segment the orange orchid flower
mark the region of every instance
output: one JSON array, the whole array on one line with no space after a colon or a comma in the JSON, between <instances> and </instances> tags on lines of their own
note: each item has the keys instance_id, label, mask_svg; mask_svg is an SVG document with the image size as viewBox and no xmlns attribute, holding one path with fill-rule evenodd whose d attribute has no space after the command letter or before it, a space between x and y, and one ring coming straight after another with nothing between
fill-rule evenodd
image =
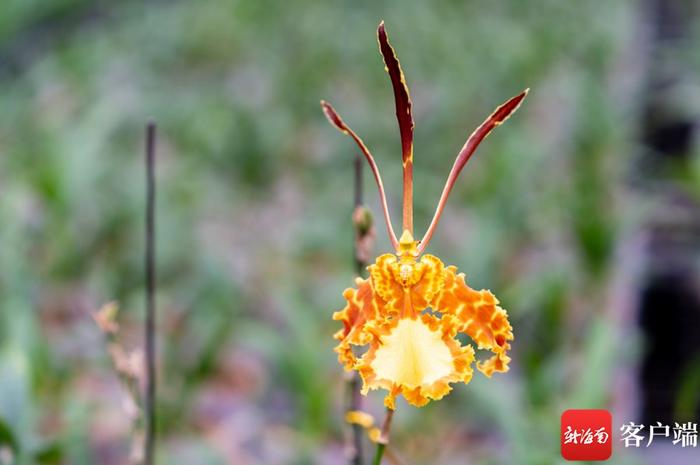
<instances>
[{"instance_id":1,"label":"orange orchid flower","mask_svg":"<svg viewBox=\"0 0 700 465\"><path fill-rule=\"evenodd\" d=\"M466 284L464 275L453 266L446 267L438 257L423 253L433 234L452 188L461 171L482 140L517 109L527 94L528 89L502 104L472 133L459 153L448 177L433 218L422 240L414 240L412 207L413 185L413 123L409 93L400 64L382 22L378 28L379 47L392 83L401 138L403 166L403 232L398 240L393 229L381 176L373 157L363 142L345 123L329 103L322 101L321 106L326 116L333 125L356 142L370 166L378 187L386 227L395 252L379 256L368 268L369 279L356 279L356 288L349 288L343 293L348 305L332 316L344 325L334 336L339 342L335 350L346 369L358 371L363 380L362 394L380 388L388 391L384 405L394 410L396 396L402 394L411 405L420 406L441 398L451 391L451 383L471 381L475 352L470 344L463 345L457 338L458 333L465 333L481 348L494 353L488 360L477 363L477 369L489 377L495 372L507 372L510 359L507 354L514 336L506 312L489 290L474 290ZM356 355L351 346L370 346L361 356Z\"/></svg>"}]
</instances>

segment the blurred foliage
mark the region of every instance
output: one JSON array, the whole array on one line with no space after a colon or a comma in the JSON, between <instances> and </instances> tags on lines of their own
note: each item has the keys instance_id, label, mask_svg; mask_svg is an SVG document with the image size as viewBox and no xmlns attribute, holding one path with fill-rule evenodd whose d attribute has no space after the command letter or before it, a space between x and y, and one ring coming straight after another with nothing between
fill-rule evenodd
<instances>
[{"instance_id":1,"label":"blurred foliage","mask_svg":"<svg viewBox=\"0 0 700 465\"><path fill-rule=\"evenodd\" d=\"M622 173L629 160L636 110L629 93L617 92L628 76L619 63L633 54L637 2L563 2L556 0L485 2L313 1L117 2L11 0L0 11L0 437L20 463L121 464L129 459L129 423L122 410L122 393L90 314L108 300L120 301L127 344L138 346L141 335L144 172L141 158L145 120L153 117L159 125L158 188L159 352L161 356L159 402L160 460L169 464L278 463L342 463L342 375L333 353L331 312L342 306L341 290L352 283L352 144L325 123L317 102L328 98L370 147L382 168L394 217L398 220L400 183L399 140L390 87L377 51L375 28L382 17L401 60L414 100L416 127L416 222L418 233L427 225L453 158L472 129L501 102L528 86L533 90L520 111L486 141L456 187L430 250L465 271L473 288L491 287L511 314L516 333L513 371L487 382L479 376L440 402L418 410L399 405L394 437L398 451L415 463L484 463L558 464L558 421L562 409L609 406L614 371L632 360L634 350L619 352L620 341L609 304L615 270L614 251L631 215L619 207ZM365 200L377 212L377 198L368 175ZM380 395L371 395L370 411L380 413ZM377 253L390 247L380 229Z\"/></svg>"}]
</instances>

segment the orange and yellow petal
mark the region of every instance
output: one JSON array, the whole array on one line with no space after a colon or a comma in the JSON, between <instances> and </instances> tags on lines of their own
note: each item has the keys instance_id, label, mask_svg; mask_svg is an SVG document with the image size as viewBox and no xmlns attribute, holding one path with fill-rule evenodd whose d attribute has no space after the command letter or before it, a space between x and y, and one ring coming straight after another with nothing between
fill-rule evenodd
<instances>
[{"instance_id":1,"label":"orange and yellow petal","mask_svg":"<svg viewBox=\"0 0 700 465\"><path fill-rule=\"evenodd\" d=\"M441 398L451 390L450 383L457 382L469 382L472 375L471 364L475 355L471 346L462 346L453 337L449 328L444 328L439 324L440 320L427 314L417 318L405 318L396 320L391 328L376 342L371 344L368 352L359 360L357 368L364 381L363 392L373 389L383 388L390 391L384 401L387 407L394 408L394 398L402 393L408 402L416 406L423 406L431 399L436 400Z\"/></svg>"},{"instance_id":2,"label":"orange and yellow petal","mask_svg":"<svg viewBox=\"0 0 700 465\"><path fill-rule=\"evenodd\" d=\"M509 367L507 366L511 359L506 354L505 350L502 352L498 353L490 358L484 362L477 362L477 369L483 373L486 377L491 377L494 372L499 372L503 373L508 371ZM508 345L507 350L510 346Z\"/></svg>"},{"instance_id":3,"label":"orange and yellow petal","mask_svg":"<svg viewBox=\"0 0 700 465\"><path fill-rule=\"evenodd\" d=\"M492 351L495 355L490 359L477 365L478 369L488 376L495 372L504 372L508 370L508 363L510 359L506 354L510 347L509 341L513 340L512 328L507 317L507 312L498 305L498 301L490 291L486 290L476 291L466 284L463 273L456 274L456 267L450 266L444 270L444 286L441 292L433 299L432 306L436 311L456 317L461 323L459 330L470 336L477 344L479 349L486 349Z\"/></svg>"},{"instance_id":4,"label":"orange and yellow petal","mask_svg":"<svg viewBox=\"0 0 700 465\"><path fill-rule=\"evenodd\" d=\"M356 362L356 358L353 353L351 344L362 345L368 343L368 334L363 330L367 321L376 319L379 312L379 307L383 304L377 298L370 281L359 278L356 281L357 289L350 288L345 290L343 294L347 302L346 306L333 314L333 319L343 322L343 327L334 334L334 338L340 341L335 350L338 354L339 361L348 370L352 369Z\"/></svg>"},{"instance_id":5,"label":"orange and yellow petal","mask_svg":"<svg viewBox=\"0 0 700 465\"><path fill-rule=\"evenodd\" d=\"M422 309L428 307L433 299L442 289L444 285L444 277L443 275L445 267L440 259L432 255L424 255L421 259L419 264L421 275L415 286L411 290L413 306Z\"/></svg>"},{"instance_id":6,"label":"orange and yellow petal","mask_svg":"<svg viewBox=\"0 0 700 465\"><path fill-rule=\"evenodd\" d=\"M343 327L334 334L334 338L340 341L335 350L338 354L339 362L348 370L352 369L357 361L352 349L352 345L360 346L365 345L378 337L382 327L386 325L386 321L392 317L398 315L398 311L387 303L376 289L377 280L371 278L369 279L356 278L356 288L349 288L344 291L343 296L347 302L344 308L334 313L333 319L343 322ZM369 267L370 271L374 268L382 269L391 274L390 265L392 261L387 259L393 256L388 254L378 258L376 264ZM381 279L378 280L381 288ZM403 302L403 297L399 302Z\"/></svg>"},{"instance_id":7,"label":"orange and yellow petal","mask_svg":"<svg viewBox=\"0 0 700 465\"><path fill-rule=\"evenodd\" d=\"M375 319L380 311L380 308L383 304L378 299L370 281L359 278L356 281L357 289L349 288L344 291L343 295L347 302L346 306L341 310L333 314L333 319L342 321L344 327L333 336L337 339L343 339L348 337L356 329L361 327L366 321Z\"/></svg>"},{"instance_id":8,"label":"orange and yellow petal","mask_svg":"<svg viewBox=\"0 0 700 465\"><path fill-rule=\"evenodd\" d=\"M350 343L346 340L342 340L335 348L334 350L338 355L338 361L342 364L346 371L352 370L357 362L357 359L354 354Z\"/></svg>"},{"instance_id":9,"label":"orange and yellow petal","mask_svg":"<svg viewBox=\"0 0 700 465\"><path fill-rule=\"evenodd\" d=\"M374 264L368 267L368 269L374 290L389 308L400 309L403 305L403 289L395 278L398 267L398 259L396 255L392 254L385 254L378 257Z\"/></svg>"},{"instance_id":10,"label":"orange and yellow petal","mask_svg":"<svg viewBox=\"0 0 700 465\"><path fill-rule=\"evenodd\" d=\"M340 341L335 349L339 359L346 369L357 369L363 380L363 393L380 388L388 391L385 401L386 406L393 409L396 397L402 394L411 405L420 406L441 398L451 391L450 383L459 382L469 383L473 372L474 350L470 345L462 346L456 338L458 333L465 333L475 341L480 349L488 349L494 354L490 359L477 363L477 368L489 378L494 372L507 372L510 359L507 354L513 335L505 310L498 306L498 300L487 290L477 291L468 287L462 274L458 274L455 267L445 267L437 257L426 255L419 262L409 256L381 255L369 268L370 279L356 279L357 289L348 289L343 293L348 305L333 315L335 319L343 322L343 327L333 336ZM370 348L360 357L354 353L353 346L366 346ZM435 313L425 312L430 307Z\"/></svg>"}]
</instances>

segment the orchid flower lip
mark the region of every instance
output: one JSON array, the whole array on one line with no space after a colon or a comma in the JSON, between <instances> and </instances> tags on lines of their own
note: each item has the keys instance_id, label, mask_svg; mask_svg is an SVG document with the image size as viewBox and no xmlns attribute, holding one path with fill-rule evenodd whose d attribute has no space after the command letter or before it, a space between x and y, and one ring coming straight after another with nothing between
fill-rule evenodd
<instances>
[{"instance_id":1,"label":"orchid flower lip","mask_svg":"<svg viewBox=\"0 0 700 465\"><path fill-rule=\"evenodd\" d=\"M455 267L447 267L435 256L425 255L419 259L385 253L369 267L370 279L358 279L356 289L348 289L343 293L348 303L344 309L334 314L334 319L343 321L343 328L334 335L338 342L336 349L340 361L348 369L357 369L363 380L363 393L376 389L387 389L385 405L393 410L395 397L401 394L414 406L423 406L431 400L438 400L451 391L451 383L468 383L471 379L475 352L473 346L462 342L456 337L460 332L472 338L477 347L492 351L492 357L475 365L487 378L496 372L507 372L510 359L507 355L513 335L505 310L498 306L498 301L488 290L477 291L467 287L463 274L458 274ZM370 346L363 354L354 354L352 346ZM409 237L405 232L402 236L404 244Z\"/></svg>"}]
</instances>

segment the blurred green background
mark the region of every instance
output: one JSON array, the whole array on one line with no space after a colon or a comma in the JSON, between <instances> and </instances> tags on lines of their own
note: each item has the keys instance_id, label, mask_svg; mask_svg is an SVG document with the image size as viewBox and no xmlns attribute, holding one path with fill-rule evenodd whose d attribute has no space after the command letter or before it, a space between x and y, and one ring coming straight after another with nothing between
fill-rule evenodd
<instances>
[{"instance_id":1,"label":"blurred green background","mask_svg":"<svg viewBox=\"0 0 700 465\"><path fill-rule=\"evenodd\" d=\"M400 401L391 440L406 464L559 464L559 415L566 408L613 408L616 425L640 417L638 368L647 347L637 325L640 289L649 263L645 238L659 211L689 219L698 211L669 208L668 192L695 206L700 192L698 157L686 156L658 163L644 141L649 95L667 102L661 120L693 118L698 110L696 21L687 14L686 36L655 46L655 3L629 0L572 2L554 0L482 2L314 1L121 2L8 0L0 11L0 463L131 464L132 425L125 391L113 369L103 337L90 316L106 301L120 302L120 342L129 350L141 346L143 303L144 124L151 117L158 123L158 220L159 462L171 464L344 464L344 378L334 353L332 312L343 307L342 290L353 283L352 168L355 146L325 122L318 101L326 98L367 143L380 165L395 221L400 219L400 145L390 85L377 49L375 29L382 18L403 65L415 108L416 233L425 231L452 162L467 136L499 104L529 86L532 92L517 113L486 140L460 178L429 250L466 273L471 287L492 289L509 312L516 336L511 372L488 380L479 374L441 401L417 410ZM673 419L693 418L700 363L678 382L685 387ZM661 70L678 78L660 92L647 93ZM376 191L367 170L364 200L378 214ZM639 463L652 455L633 456L616 445L616 463ZM388 252L390 243L380 222L375 253ZM382 395L371 393L366 409L380 416ZM690 242L687 256L697 255L697 243Z\"/></svg>"}]
</instances>

